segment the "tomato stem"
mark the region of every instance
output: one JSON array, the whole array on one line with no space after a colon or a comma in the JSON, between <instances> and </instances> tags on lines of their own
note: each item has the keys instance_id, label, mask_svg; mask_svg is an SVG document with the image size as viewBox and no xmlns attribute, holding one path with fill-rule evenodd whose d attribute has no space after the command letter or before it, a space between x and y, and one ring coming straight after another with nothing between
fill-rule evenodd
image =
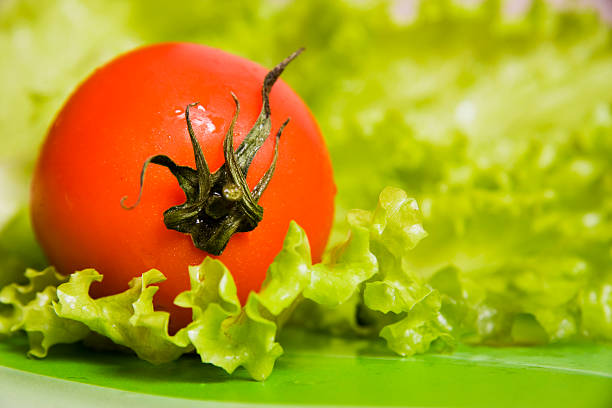
<instances>
[{"instance_id":1,"label":"tomato stem","mask_svg":"<svg viewBox=\"0 0 612 408\"><path fill-rule=\"evenodd\" d=\"M251 192L246 181L246 175L255 156L271 133L271 114L269 95L271 89L287 65L303 51L301 47L267 73L262 86L262 109L255 123L237 149L233 150L234 127L240 111L240 104L233 91L231 95L237 107L225 137L223 145L225 162L216 172L211 174L200 145L193 129L190 117L190 109L198 103L188 104L185 110L187 127L194 153L196 169L178 165L166 155L156 155L149 158L144 162L140 176L140 188L137 200L132 206L125 206L126 197L122 198L120 204L125 209L133 209L140 203L146 170L150 163L166 167L175 176L187 199L183 204L169 208L164 213L164 222L167 228L191 235L195 247L214 255L221 255L232 235L238 232L247 232L253 230L263 218L263 208L257 203L273 176L278 156L279 139L289 120L285 121L277 132L273 159L269 168Z\"/></svg>"}]
</instances>

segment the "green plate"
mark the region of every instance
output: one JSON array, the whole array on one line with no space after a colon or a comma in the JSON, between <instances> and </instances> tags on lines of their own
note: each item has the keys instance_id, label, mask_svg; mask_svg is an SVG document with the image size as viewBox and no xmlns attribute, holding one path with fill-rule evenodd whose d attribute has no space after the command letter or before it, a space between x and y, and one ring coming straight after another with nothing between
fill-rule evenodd
<instances>
[{"instance_id":1,"label":"green plate","mask_svg":"<svg viewBox=\"0 0 612 408\"><path fill-rule=\"evenodd\" d=\"M153 366L130 355L112 352L95 352L78 345L57 346L51 350L49 357L43 360L28 359L25 355L28 347L26 338L19 335L0 344L0 386L0 406L35 406L82 407L123 406L152 408L166 406L240 406L248 404L388 406L439 407L595 407L600 408L612 407L612 347L592 344L558 345L528 348L512 348L462 347L453 354L443 355L429 354L407 358L400 358L389 353L381 343L333 338L294 330L285 330L281 339L286 351L268 380L262 383L249 380L245 372L239 371L232 376L213 366L201 364L196 356L186 356L175 362L158 366Z\"/></svg>"}]
</instances>

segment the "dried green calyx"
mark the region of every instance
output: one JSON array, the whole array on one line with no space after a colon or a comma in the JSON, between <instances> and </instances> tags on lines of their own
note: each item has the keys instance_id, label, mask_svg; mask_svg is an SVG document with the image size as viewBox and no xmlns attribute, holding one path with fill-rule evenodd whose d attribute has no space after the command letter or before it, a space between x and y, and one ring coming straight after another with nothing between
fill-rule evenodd
<instances>
[{"instance_id":1,"label":"dried green calyx","mask_svg":"<svg viewBox=\"0 0 612 408\"><path fill-rule=\"evenodd\" d=\"M263 218L263 208L257 203L269 183L274 171L278 155L278 141L289 119L284 122L276 134L274 157L267 171L251 192L246 182L246 175L255 156L271 132L271 114L269 100L269 93L286 66L304 50L299 49L269 71L264 80L262 88L262 109L255 123L237 149L233 150L233 131L240 109L239 101L232 92L231 95L236 105L236 109L223 143L225 163L216 172L211 174L199 143L196 138L190 119L190 108L198 103L191 104L186 107L185 114L188 130L195 157L196 169L178 165L166 155L155 155L145 160L140 177L140 191L136 203L130 207L125 205L126 196L121 199L121 206L126 209L133 209L138 205L142 196L143 185L146 169L149 164L156 164L168 168L175 177L186 196L186 200L183 204L169 208L164 213L164 222L167 228L191 235L193 242L196 247L214 255L221 255L232 235L238 232L245 232L253 230Z\"/></svg>"}]
</instances>

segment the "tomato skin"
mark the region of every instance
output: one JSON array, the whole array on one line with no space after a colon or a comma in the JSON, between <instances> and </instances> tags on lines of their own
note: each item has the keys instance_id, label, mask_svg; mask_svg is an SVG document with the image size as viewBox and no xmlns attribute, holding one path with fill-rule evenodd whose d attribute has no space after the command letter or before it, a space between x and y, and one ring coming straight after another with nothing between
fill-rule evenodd
<instances>
[{"instance_id":1,"label":"tomato skin","mask_svg":"<svg viewBox=\"0 0 612 408\"><path fill-rule=\"evenodd\" d=\"M128 195L127 205L137 199L141 166L148 157L158 154L169 155L177 164L195 167L194 156L187 130L184 112L187 104L200 102L191 112L193 128L212 172L223 164L222 142L236 108L229 92L234 92L242 105L235 129L234 147L242 141L255 121L262 106L261 87L267 69L245 59L205 46L187 43L166 43L141 48L121 56L93 73L71 96L54 121L44 142L34 174L31 193L31 213L34 230L50 262L65 274L92 266L104 275L103 283L92 287L94 297L124 291L130 279L156 267L167 277L155 297L156 309L171 311L173 328L182 327L191 320L191 312L173 305L174 296L190 287L187 266L199 264L209 254L194 247L190 236L165 228L162 213L170 207L184 202L186 197L167 168L151 165L146 174L142 199L135 209L128 211L120 206L121 197ZM327 241L333 217L334 186L330 159L318 126L305 103L280 79L270 93L272 133L256 156L247 175L247 182L252 189L272 162L275 133L287 116L291 119L280 140L278 161L274 175L258 203L264 208L264 218L253 231L234 235L219 259L229 268L236 282L239 299L244 303L249 292L259 290L268 267L280 249L290 221L295 220L304 228L309 238L314 262L319 260Z\"/></svg>"}]
</instances>

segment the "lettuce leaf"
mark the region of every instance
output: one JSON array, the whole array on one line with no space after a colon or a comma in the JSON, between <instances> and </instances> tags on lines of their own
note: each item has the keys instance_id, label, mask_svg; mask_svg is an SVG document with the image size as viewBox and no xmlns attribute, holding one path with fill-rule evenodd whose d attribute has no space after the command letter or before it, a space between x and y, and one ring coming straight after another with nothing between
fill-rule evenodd
<instances>
[{"instance_id":1,"label":"lettuce leaf","mask_svg":"<svg viewBox=\"0 0 612 408\"><path fill-rule=\"evenodd\" d=\"M61 318L81 322L91 330L108 338L117 344L130 348L141 358L155 364L174 360L189 349L189 343L182 332L172 336L168 335L169 314L165 312L153 311L153 296L158 288L152 285L166 280L158 270L147 271L141 277L133 279L129 284L129 289L124 292L94 300L89 295L89 289L93 282L102 282L102 275L91 268L71 274L68 283L60 285L57 289L58 300L55 305L55 313Z\"/></svg>"},{"instance_id":2,"label":"lettuce leaf","mask_svg":"<svg viewBox=\"0 0 612 408\"><path fill-rule=\"evenodd\" d=\"M438 292L417 278L405 265L404 257L427 235L421 224L418 205L414 199L409 199L404 191L396 188L387 188L381 193L378 207L371 217L372 245L373 251L379 261L380 269L377 278L366 283L363 293L363 304L370 309L386 314L394 314L399 316L398 320L383 327L380 334L387 342L390 349L403 356L426 352L435 340L445 349L453 349L454 340L446 328L438 322L441 304Z\"/></svg>"},{"instance_id":3,"label":"lettuce leaf","mask_svg":"<svg viewBox=\"0 0 612 408\"><path fill-rule=\"evenodd\" d=\"M192 310L193 322L173 335L168 333L169 313L154 310L154 295L165 279L161 272L153 269L132 280L127 291L93 300L89 294L90 285L103 280L103 276L93 269L78 271L66 277L57 274L52 267L40 272L29 270L25 273L30 283L25 285L13 284L6 286L0 293L0 302L12 307L12 312L2 319L3 333L26 330L32 344L30 355L43 358L52 344L80 341L95 333L131 350L140 358L155 364L171 361L188 352L195 351L200 355L202 362L216 365L231 373L242 365L256 380L263 380L271 373L275 361L282 353L282 348L276 341L278 330L301 301L307 301L329 308L340 307L346 303L353 307L352 300L363 292L377 292L368 285L386 284L405 295L405 300L395 312L408 312L398 324L411 327L416 333L427 334L426 341L408 346L408 342L414 342L416 334L407 340L391 328L381 334L402 354L407 354L406 350L425 351L431 342L443 336L440 327L430 324L438 315L439 303L427 301L433 290L423 288L410 280L400 280L401 273L390 270L405 251L414 246L425 234L419 222L416 203L401 190L389 188L382 191L378 209L372 214L365 211L354 211L349 217L350 233L346 241L329 252L323 262L312 265L309 242L305 233L294 221L290 225L282 249L270 267L260 293L251 293L244 307L238 300L236 287L231 273L220 261L206 258L201 265L189 267L190 289L178 295L175 304ZM365 305L375 311L388 311L389 293L365 295ZM376 252L397 253L381 258L372 252L373 247L380 247ZM423 299L414 294L428 292ZM380 266L385 261L384 271Z\"/></svg>"},{"instance_id":4,"label":"lettuce leaf","mask_svg":"<svg viewBox=\"0 0 612 408\"><path fill-rule=\"evenodd\" d=\"M29 355L41 358L46 356L49 349L52 345L62 343L73 343L84 339L88 333L87 327L80 322L64 319L55 313L54 304L58 299L56 287L66 281L66 277L57 273L52 266L42 271L28 269L25 273L28 283L23 285L13 284L4 287L0 292L0 303L7 307L0 317L0 334L10 335L17 331L22 330L28 333L30 345Z\"/></svg>"},{"instance_id":5,"label":"lettuce leaf","mask_svg":"<svg viewBox=\"0 0 612 408\"><path fill-rule=\"evenodd\" d=\"M0 219L27 200L27 181L43 132L69 91L101 62L134 45L159 41L195 41L219 47L271 66L299 44L306 44L309 54L284 77L308 103L326 136L338 184L337 215L332 242L342 242L349 229L352 242L332 250L323 264L310 265L305 237L293 225L262 292L240 306L232 293L231 274L210 261L189 274L217 276L213 281L192 277L192 289L176 300L194 311L194 326L170 337L164 329L164 317L150 308L150 298L162 277L155 272L137 279L129 290L107 302L97 303L83 292L96 273L71 278L65 289L76 290L83 304L96 305L85 314L59 299L56 281L46 287L31 286L19 276L26 267L42 268L46 265L30 229L25 209L0 232L0 287L18 281L0 300L0 334L26 329L39 356L54 342L68 342L84 323L58 316L61 309L156 361L163 361L194 347L204 360L231 370L243 364L257 378L265 377L281 350L275 341L276 330L287 322L341 334L385 337L390 347L401 354L450 348L456 340L476 344L537 344L581 338L612 342L611 298L612 274L612 138L612 31L590 10L553 10L547 2L535 0L530 8L509 14L503 12L505 2L493 0L467 6L458 1L432 0L425 2L281 2L255 1L233 5L231 20L219 27L228 12L223 4L155 4L142 0L109 7L95 2L79 6L63 1L43 4L28 0L0 6L0 50L10 64L0 65L0 84L4 97L0 108L0 167ZM383 204L373 213L348 210L368 205L385 185L397 185L419 201L428 238L408 252L423 236L410 220L412 211ZM150 335L153 343L165 346L167 355L158 355L132 339L137 333ZM117 313L122 328L113 329L104 313ZM50 331L70 321L80 323L63 333Z\"/></svg>"},{"instance_id":6,"label":"lettuce leaf","mask_svg":"<svg viewBox=\"0 0 612 408\"><path fill-rule=\"evenodd\" d=\"M89 294L90 285L103 280L103 276L93 269L78 271L67 277L60 275L51 267L41 272L27 270L26 277L29 281L27 285L11 284L0 291L0 302L12 307L12 312L3 318L2 332L27 331L31 344L31 356L44 357L52 344L73 342L85 339L94 333L132 351L140 358L155 364L171 361L188 352L195 351L200 355L202 362L216 365L231 373L242 365L254 379L263 380L271 373L275 361L282 353L282 347L276 341L277 332L302 301L332 310L347 305L349 310L355 310L356 299L373 313L389 314L389 323L377 328L392 349L403 355L427 351L433 342L451 345L453 340L447 329L438 323L441 305L437 291L413 278L402 266L402 257L426 235L422 227L416 202L399 189L387 188L381 193L378 208L372 213L358 209L349 214L350 233L345 242L334 247L321 263L312 265L309 242L305 233L294 221L290 224L282 249L270 267L260 293L251 293L244 307L238 300L236 287L231 273L220 261L207 258L199 265L189 267L190 289L178 295L175 304L192 310L193 322L173 335L168 333L169 313L154 310L154 295L165 279L161 272L153 269L132 280L127 291L93 300Z\"/></svg>"},{"instance_id":7,"label":"lettuce leaf","mask_svg":"<svg viewBox=\"0 0 612 408\"><path fill-rule=\"evenodd\" d=\"M193 311L194 321L184 330L204 363L210 363L221 367L231 374L238 366L244 366L252 377L259 380L265 379L271 372L275 361L282 353L282 348L275 341L277 329L274 316L262 309L252 293L243 309L237 298L236 286L230 273L220 261L207 258L200 267L190 267L191 291L180 294L175 303L184 307L191 307Z\"/></svg>"},{"instance_id":8,"label":"lettuce leaf","mask_svg":"<svg viewBox=\"0 0 612 408\"><path fill-rule=\"evenodd\" d=\"M426 352L435 341L437 351L452 350L455 345L455 341L448 328L442 322L440 293L425 282L421 280L406 266L405 258L418 243L427 235L421 224L419 208L415 200L409 198L402 189L387 187L381 192L378 205L374 212L355 210L349 212L347 219L350 225L360 225L366 230L369 237L369 247L377 265L376 272L362 286L361 290L351 297L349 304L351 308L331 308L321 304L306 303L304 311L297 310L292 322L299 325L305 325L318 329L330 329L337 333L340 327L345 327L346 331L368 336L379 335L385 339L390 349L403 356ZM312 316L317 316L317 320L312 321Z\"/></svg>"}]
</instances>

